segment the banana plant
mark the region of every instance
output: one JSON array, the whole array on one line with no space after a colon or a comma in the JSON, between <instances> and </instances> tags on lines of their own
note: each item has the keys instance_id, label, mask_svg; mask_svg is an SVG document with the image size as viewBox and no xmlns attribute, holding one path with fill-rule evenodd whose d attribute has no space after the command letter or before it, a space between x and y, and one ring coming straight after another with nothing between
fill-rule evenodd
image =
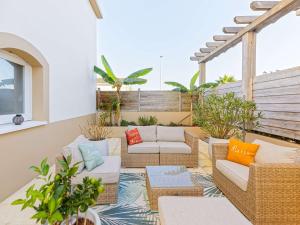
<instances>
[{"instance_id":1,"label":"banana plant","mask_svg":"<svg viewBox=\"0 0 300 225\"><path fill-rule=\"evenodd\" d=\"M190 81L190 85L191 86L187 87L177 82L170 81L166 81L165 84L175 87L174 91L178 91L184 93L188 93L192 95L197 89L197 86L195 85L196 81L198 78L200 73L199 72L198 70L193 76Z\"/></svg>"},{"instance_id":2,"label":"banana plant","mask_svg":"<svg viewBox=\"0 0 300 225\"><path fill-rule=\"evenodd\" d=\"M172 90L174 91L178 91L182 93L188 93L190 95L191 101L190 108L191 114L189 115L191 119L191 124L193 120L192 115L193 117L193 94L196 92L198 92L198 88L195 84L200 74L198 70L192 77L190 81L190 83L189 87L187 87L177 82L167 81L166 80L165 84L175 87L176 88Z\"/></svg>"},{"instance_id":3,"label":"banana plant","mask_svg":"<svg viewBox=\"0 0 300 225\"><path fill-rule=\"evenodd\" d=\"M101 55L101 61L104 68L104 70L96 66L94 66L94 72L101 76L106 83L111 84L112 88L116 88L116 94L118 103L116 109L116 117L115 115L118 125L120 127L121 119L120 107L121 103L121 97L120 92L123 85L141 85L146 83L148 81L145 79L141 78L152 71L152 68L148 68L139 70L131 74L125 78L121 78L116 76L105 57L106 56Z\"/></svg>"}]
</instances>

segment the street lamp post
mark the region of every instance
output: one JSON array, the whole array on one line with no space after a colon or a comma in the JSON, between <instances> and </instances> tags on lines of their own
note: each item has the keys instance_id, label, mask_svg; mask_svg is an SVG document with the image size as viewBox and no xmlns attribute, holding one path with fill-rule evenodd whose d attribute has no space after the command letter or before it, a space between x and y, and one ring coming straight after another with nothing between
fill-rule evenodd
<instances>
[{"instance_id":1,"label":"street lamp post","mask_svg":"<svg viewBox=\"0 0 300 225\"><path fill-rule=\"evenodd\" d=\"M163 57L161 54L160 59L160 90L162 90L162 61Z\"/></svg>"}]
</instances>

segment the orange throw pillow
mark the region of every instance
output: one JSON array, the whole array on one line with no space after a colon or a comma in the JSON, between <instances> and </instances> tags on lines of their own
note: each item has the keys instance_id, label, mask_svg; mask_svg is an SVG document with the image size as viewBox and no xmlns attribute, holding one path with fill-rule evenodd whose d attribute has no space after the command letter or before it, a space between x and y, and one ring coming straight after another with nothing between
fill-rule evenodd
<instances>
[{"instance_id":1,"label":"orange throw pillow","mask_svg":"<svg viewBox=\"0 0 300 225\"><path fill-rule=\"evenodd\" d=\"M137 128L131 130L129 130L125 132L126 134L127 141L128 145L132 145L136 144L141 143L143 142L141 137Z\"/></svg>"},{"instance_id":2,"label":"orange throw pillow","mask_svg":"<svg viewBox=\"0 0 300 225\"><path fill-rule=\"evenodd\" d=\"M247 166L254 162L254 159L259 146L260 145L256 144L245 143L239 140L234 139L230 139L229 143L229 147L227 156L227 160L231 161Z\"/></svg>"}]
</instances>

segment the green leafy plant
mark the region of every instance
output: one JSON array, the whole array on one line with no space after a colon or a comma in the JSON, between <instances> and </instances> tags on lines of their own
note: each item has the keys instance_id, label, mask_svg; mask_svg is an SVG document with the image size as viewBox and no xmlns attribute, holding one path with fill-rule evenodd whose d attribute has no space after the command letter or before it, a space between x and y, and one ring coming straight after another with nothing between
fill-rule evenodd
<instances>
[{"instance_id":1,"label":"green leafy plant","mask_svg":"<svg viewBox=\"0 0 300 225\"><path fill-rule=\"evenodd\" d=\"M136 126L137 124L133 121L122 120L121 122L121 126L127 127L127 126L131 125L132 126Z\"/></svg>"},{"instance_id":2,"label":"green leafy plant","mask_svg":"<svg viewBox=\"0 0 300 225\"><path fill-rule=\"evenodd\" d=\"M119 103L117 98L115 97L110 97L107 102L101 102L98 107L97 109L99 110L103 110L103 111L107 112L109 120L108 126L112 126L116 123L113 121L115 121L114 117Z\"/></svg>"},{"instance_id":3,"label":"green leafy plant","mask_svg":"<svg viewBox=\"0 0 300 225\"><path fill-rule=\"evenodd\" d=\"M62 221L66 221L66 225L70 225L71 216L76 215L77 220L79 211L86 212L87 208L93 204L101 192L103 192L103 187L100 180L96 180L88 177L84 178L83 184L78 184L72 188L71 180L77 173L79 162L70 167L71 160L71 156L58 161L62 169L54 176L49 171L50 166L45 158L41 163L40 166L34 166L30 167L38 174L38 179L42 179L43 183L41 186L37 187L33 185L28 188L24 199L18 199L12 202L12 205L20 205L22 206L21 210L28 208L34 209L36 213L32 217L37 223L42 224L48 223L50 225L59 225ZM80 190L83 190L89 193L84 196L80 194Z\"/></svg>"},{"instance_id":4,"label":"green leafy plant","mask_svg":"<svg viewBox=\"0 0 300 225\"><path fill-rule=\"evenodd\" d=\"M236 136L243 130L252 129L258 126L259 124L258 120L261 118L261 113L255 114L256 106L254 102L244 100L235 96L234 93L228 93L222 96L214 94L209 95L202 103L195 104L194 113L194 124L198 125L208 132L212 137L216 138L227 139L231 137Z\"/></svg>"},{"instance_id":5,"label":"green leafy plant","mask_svg":"<svg viewBox=\"0 0 300 225\"><path fill-rule=\"evenodd\" d=\"M215 83L218 85L226 84L227 83L236 82L236 80L234 76L227 74L224 75L219 77L218 80L217 79Z\"/></svg>"},{"instance_id":6,"label":"green leafy plant","mask_svg":"<svg viewBox=\"0 0 300 225\"><path fill-rule=\"evenodd\" d=\"M189 87L184 86L184 85L177 82L170 81L166 81L165 84L175 87L174 91L178 91L184 93L188 93L192 94L197 90L197 86L195 84L198 78L200 73L199 72L198 70L192 77L190 81L190 83Z\"/></svg>"},{"instance_id":7,"label":"green leafy plant","mask_svg":"<svg viewBox=\"0 0 300 225\"><path fill-rule=\"evenodd\" d=\"M177 82L169 81L165 82L165 84L175 87L174 91L178 91L184 93L188 93L190 95L191 99L190 109L191 113L190 118L191 116L191 122L193 119L192 120L193 112L193 94L198 92L198 88L195 84L200 74L198 70L192 77L190 81L190 83L189 87L187 87Z\"/></svg>"},{"instance_id":8,"label":"green leafy plant","mask_svg":"<svg viewBox=\"0 0 300 225\"><path fill-rule=\"evenodd\" d=\"M158 120L155 116L140 116L138 119L138 123L140 126L144 126L155 125L157 124Z\"/></svg>"},{"instance_id":9,"label":"green leafy plant","mask_svg":"<svg viewBox=\"0 0 300 225\"><path fill-rule=\"evenodd\" d=\"M117 77L111 68L106 59L102 54L101 58L102 64L104 68L104 70L96 66L94 66L94 72L98 74L102 77L104 81L111 85L112 85L113 88L116 88L116 94L118 103L116 109L116 118L118 122L119 127L120 126L121 118L120 109L121 99L120 92L123 85L139 85L144 84L148 81L145 79L141 78L152 71L152 68L148 68L139 70L131 74L125 78L121 78Z\"/></svg>"}]
</instances>

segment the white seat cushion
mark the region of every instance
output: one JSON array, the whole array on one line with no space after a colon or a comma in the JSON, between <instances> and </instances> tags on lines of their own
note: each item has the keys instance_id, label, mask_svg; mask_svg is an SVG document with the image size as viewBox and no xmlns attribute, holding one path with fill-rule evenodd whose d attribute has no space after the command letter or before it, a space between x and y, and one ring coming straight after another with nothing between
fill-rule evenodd
<instances>
[{"instance_id":1,"label":"white seat cushion","mask_svg":"<svg viewBox=\"0 0 300 225\"><path fill-rule=\"evenodd\" d=\"M84 166L84 164L82 156L80 151L78 147L79 144L83 143L88 142L88 139L86 138L82 135L79 135L74 141L68 145L64 147L63 146L62 152L64 157L66 158L70 155L72 155L71 166L78 162L83 162L78 165L78 173L79 173L83 170Z\"/></svg>"},{"instance_id":2,"label":"white seat cushion","mask_svg":"<svg viewBox=\"0 0 300 225\"><path fill-rule=\"evenodd\" d=\"M300 150L297 148L286 147L278 145L273 144L269 142L262 141L262 140L257 139L252 142L256 144L260 145L255 157L255 162L260 163L293 163L297 162L298 159L300 154Z\"/></svg>"},{"instance_id":3,"label":"white seat cushion","mask_svg":"<svg viewBox=\"0 0 300 225\"><path fill-rule=\"evenodd\" d=\"M175 154L180 153L187 154L191 154L191 147L186 144L187 143L181 142L157 142L159 146L159 152L162 153L171 153Z\"/></svg>"},{"instance_id":4,"label":"white seat cushion","mask_svg":"<svg viewBox=\"0 0 300 225\"><path fill-rule=\"evenodd\" d=\"M144 143L145 142L155 142L157 139L157 126L155 125L151 126L128 126L128 130L133 130L131 129L137 128L141 137Z\"/></svg>"},{"instance_id":5,"label":"white seat cushion","mask_svg":"<svg viewBox=\"0 0 300 225\"><path fill-rule=\"evenodd\" d=\"M157 153L159 153L159 146L157 142L144 142L137 144L133 145L129 145L128 148L128 153L146 154Z\"/></svg>"},{"instance_id":6,"label":"white seat cushion","mask_svg":"<svg viewBox=\"0 0 300 225\"><path fill-rule=\"evenodd\" d=\"M231 181L244 191L248 191L247 190L249 175L249 167L233 162L226 160L217 160L216 163L216 168L225 176Z\"/></svg>"},{"instance_id":7,"label":"white seat cushion","mask_svg":"<svg viewBox=\"0 0 300 225\"><path fill-rule=\"evenodd\" d=\"M240 211L236 208L225 198L217 198L195 197L180 197L164 196L159 198L158 203L159 212L160 220L161 225L251 225L251 224Z\"/></svg>"},{"instance_id":8,"label":"white seat cushion","mask_svg":"<svg viewBox=\"0 0 300 225\"><path fill-rule=\"evenodd\" d=\"M81 183L84 177L86 177L101 178L103 183L106 184L110 184L119 182L120 171L121 165L121 160L120 156L103 156L104 162L103 164L90 171L90 172L85 169L72 180L72 183L75 184Z\"/></svg>"},{"instance_id":9,"label":"white seat cushion","mask_svg":"<svg viewBox=\"0 0 300 225\"><path fill-rule=\"evenodd\" d=\"M182 127L173 127L161 126L157 126L157 139L158 141L167 142L184 142L185 140L184 132L184 128Z\"/></svg>"}]
</instances>

